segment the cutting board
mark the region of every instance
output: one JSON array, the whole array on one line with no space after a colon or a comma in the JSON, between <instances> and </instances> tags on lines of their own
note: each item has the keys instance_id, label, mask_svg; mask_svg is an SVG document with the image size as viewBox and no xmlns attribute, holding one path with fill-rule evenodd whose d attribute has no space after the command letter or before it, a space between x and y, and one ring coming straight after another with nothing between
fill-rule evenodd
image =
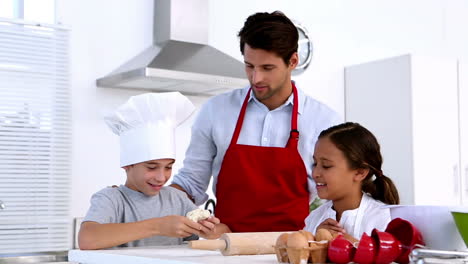
<instances>
[{"instance_id":1,"label":"cutting board","mask_svg":"<svg viewBox=\"0 0 468 264\"><path fill-rule=\"evenodd\" d=\"M161 263L168 264L198 264L202 263L207 264L237 264L241 263L264 264L276 264L277 262L275 254L265 255L231 256L224 256L218 251L197 250L188 248L187 244L178 246L169 246L147 247L101 250L69 250L69 262L78 262L84 264L99 264L101 263L126 264L130 263L135 264L157 264Z\"/></svg>"}]
</instances>

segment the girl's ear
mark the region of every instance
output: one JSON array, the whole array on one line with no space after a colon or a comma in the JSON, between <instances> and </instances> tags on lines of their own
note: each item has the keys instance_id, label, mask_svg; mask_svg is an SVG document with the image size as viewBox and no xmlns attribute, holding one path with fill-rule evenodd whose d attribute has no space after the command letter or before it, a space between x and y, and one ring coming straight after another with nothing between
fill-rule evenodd
<instances>
[{"instance_id":1,"label":"girl's ear","mask_svg":"<svg viewBox=\"0 0 468 264\"><path fill-rule=\"evenodd\" d=\"M368 169L370 168L359 168L355 170L355 174L353 179L356 181L360 182L364 180L368 174L370 170Z\"/></svg>"}]
</instances>

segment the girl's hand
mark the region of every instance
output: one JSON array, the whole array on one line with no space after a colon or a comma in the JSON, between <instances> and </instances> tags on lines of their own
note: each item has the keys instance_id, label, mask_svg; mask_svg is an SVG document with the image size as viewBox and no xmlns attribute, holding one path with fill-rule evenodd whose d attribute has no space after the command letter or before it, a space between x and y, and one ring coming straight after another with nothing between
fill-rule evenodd
<instances>
[{"instance_id":1,"label":"girl's hand","mask_svg":"<svg viewBox=\"0 0 468 264\"><path fill-rule=\"evenodd\" d=\"M335 220L331 218L328 218L320 224L317 228L317 230L322 228L327 230L336 232L344 234L346 233L345 229Z\"/></svg>"}]
</instances>

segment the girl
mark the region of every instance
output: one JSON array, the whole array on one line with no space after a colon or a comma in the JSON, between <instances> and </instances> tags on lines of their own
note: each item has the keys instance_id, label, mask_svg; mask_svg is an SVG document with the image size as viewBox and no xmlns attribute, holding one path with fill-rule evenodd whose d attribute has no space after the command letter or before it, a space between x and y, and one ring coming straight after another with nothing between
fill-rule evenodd
<instances>
[{"instance_id":1,"label":"girl","mask_svg":"<svg viewBox=\"0 0 468 264\"><path fill-rule=\"evenodd\" d=\"M305 220L305 230L315 233L317 229L323 228L333 231L349 234L359 239L364 232L370 234L373 228L383 231L391 220L389 208L380 208L386 204L399 204L399 196L396 188L391 179L385 176L382 171L382 158L377 140L371 132L357 123L350 122L334 126L322 131L315 146L313 158L314 162L312 176L316 183L316 187L319 198L330 200L310 213Z\"/></svg>"}]
</instances>

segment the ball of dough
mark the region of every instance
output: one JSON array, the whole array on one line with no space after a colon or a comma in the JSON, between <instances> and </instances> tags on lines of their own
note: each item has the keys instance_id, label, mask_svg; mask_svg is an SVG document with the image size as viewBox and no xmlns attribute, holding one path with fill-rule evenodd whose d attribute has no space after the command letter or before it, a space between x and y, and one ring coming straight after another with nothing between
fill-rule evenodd
<instances>
[{"instance_id":1,"label":"ball of dough","mask_svg":"<svg viewBox=\"0 0 468 264\"><path fill-rule=\"evenodd\" d=\"M195 222L197 222L203 220L204 220L210 217L210 211L198 208L187 213L186 217Z\"/></svg>"}]
</instances>

